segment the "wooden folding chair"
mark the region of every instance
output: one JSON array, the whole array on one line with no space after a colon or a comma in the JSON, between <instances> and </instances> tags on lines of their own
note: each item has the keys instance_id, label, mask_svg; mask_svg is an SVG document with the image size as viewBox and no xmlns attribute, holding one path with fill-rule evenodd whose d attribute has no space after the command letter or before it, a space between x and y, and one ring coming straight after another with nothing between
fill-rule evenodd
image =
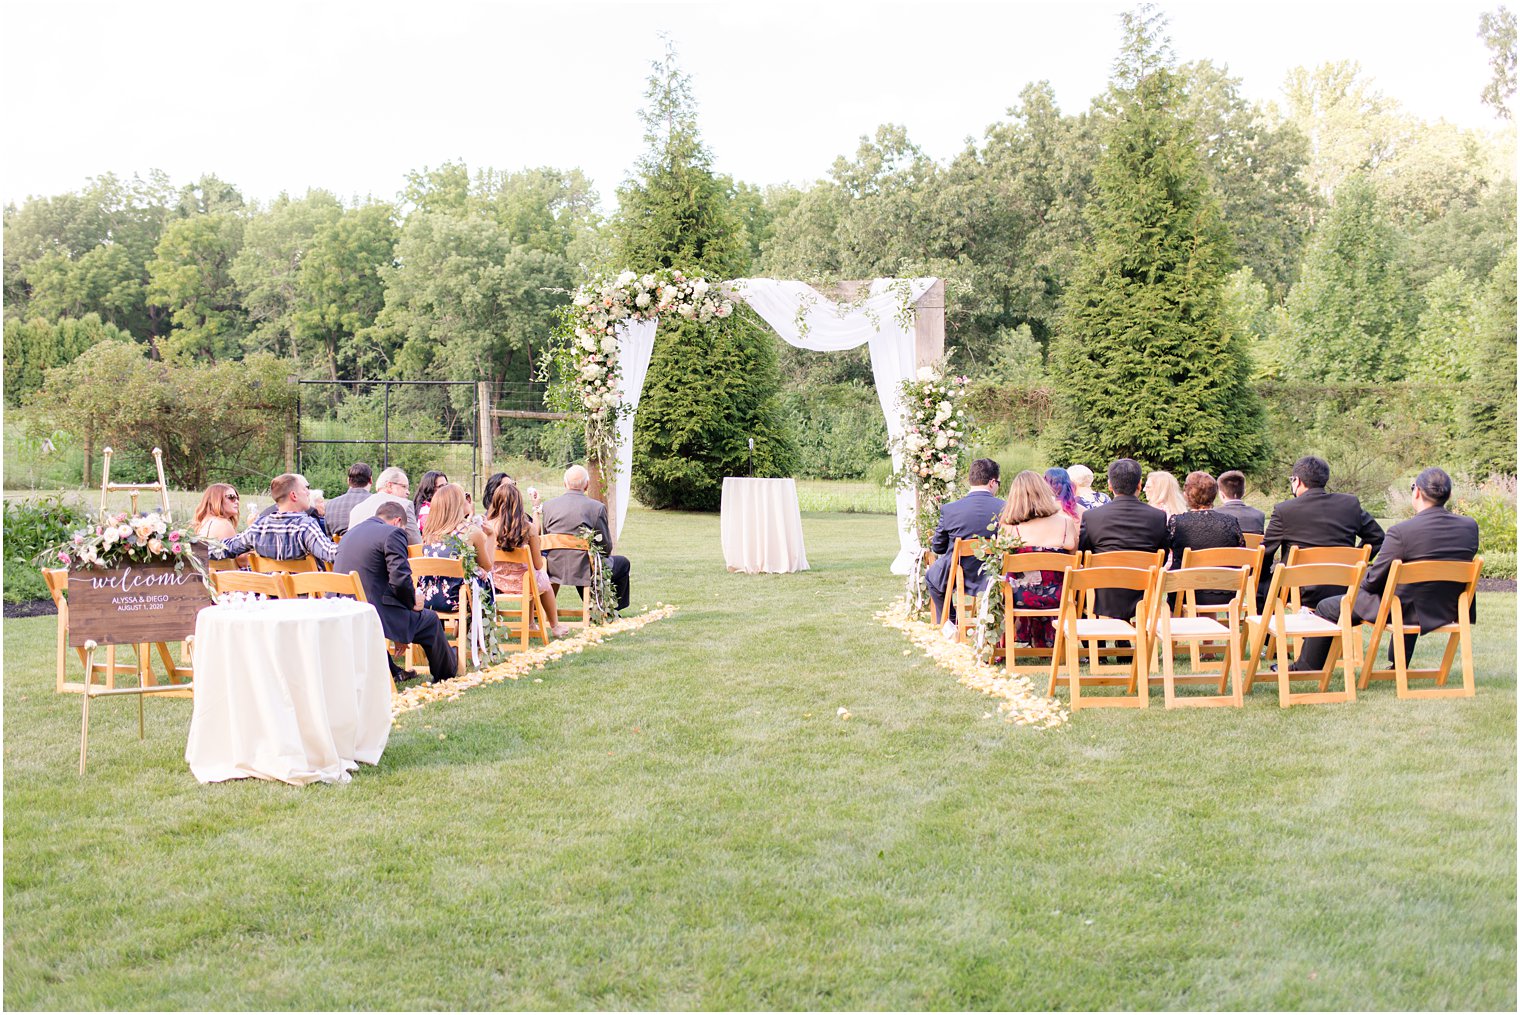
<instances>
[{"instance_id":1,"label":"wooden folding chair","mask_svg":"<svg viewBox=\"0 0 1520 1015\"><path fill-rule=\"evenodd\" d=\"M1358 686L1365 691L1371 679L1395 679L1398 698L1403 699L1463 697L1475 696L1475 677L1472 658L1471 605L1484 560L1479 556L1472 561L1394 561L1390 568ZM1396 591L1399 586L1426 582L1450 582L1461 586L1456 621L1424 633L1428 636L1446 634L1448 638L1439 669L1410 670L1403 634L1421 634L1418 625L1405 625L1402 602ZM1381 640L1385 630L1391 635L1394 655L1394 669L1375 669ZM1447 680L1459 645L1462 653L1463 681L1461 687L1446 687ZM1410 689L1410 678L1434 678L1435 687Z\"/></svg>"},{"instance_id":2,"label":"wooden folding chair","mask_svg":"<svg viewBox=\"0 0 1520 1015\"><path fill-rule=\"evenodd\" d=\"M546 553L552 550L577 550L586 553L589 561L593 552L587 539L575 535L554 533L540 535L540 547L542 552ZM577 586L580 602L579 606L573 607L557 605L558 615L561 622L572 624L584 630L590 626L589 589ZM561 604L559 598L556 589L556 603Z\"/></svg>"},{"instance_id":3,"label":"wooden folding chair","mask_svg":"<svg viewBox=\"0 0 1520 1015\"><path fill-rule=\"evenodd\" d=\"M1055 656L1061 651L1060 628L1056 627L1055 638L1050 648L1019 645L1016 641L1017 620L1021 618L1060 618L1060 605L1052 609L1018 608L1013 604L1013 590L1006 579L1007 574L1031 571L1055 571L1063 573L1068 569L1079 567L1081 556L1078 552L1036 552L1003 555L1000 575L1004 605L1005 653L1005 666L1009 673L1032 674L1048 672ZM1019 657L1040 659L1038 663L1018 663Z\"/></svg>"},{"instance_id":4,"label":"wooden folding chair","mask_svg":"<svg viewBox=\"0 0 1520 1015\"><path fill-rule=\"evenodd\" d=\"M1275 647L1280 706L1284 708L1297 704L1353 702L1356 694L1356 650L1360 645L1360 625L1353 618L1353 602L1367 564L1282 565L1274 570L1266 602L1267 614L1245 618L1249 635L1244 693L1251 693L1264 644ZM1295 591L1306 585L1345 586L1348 590L1343 598L1340 622L1331 622L1311 612L1289 612L1289 604ZM1335 639L1323 668L1317 672L1291 673L1287 641L1311 636L1328 637ZM1338 655L1345 679L1342 692L1328 691ZM1292 692L1291 680L1318 680L1319 688L1314 692Z\"/></svg>"},{"instance_id":5,"label":"wooden folding chair","mask_svg":"<svg viewBox=\"0 0 1520 1015\"><path fill-rule=\"evenodd\" d=\"M1241 611L1250 586L1249 570L1236 568L1186 568L1160 571L1149 635L1160 647L1165 708L1223 706L1240 707L1243 703L1241 684ZM1174 618L1168 596L1179 595L1189 599L1198 590L1216 590L1231 593L1231 599L1225 606L1225 624L1214 618L1186 615ZM1225 656L1219 673L1203 673L1197 660L1196 646L1201 642L1224 643ZM1194 647L1192 672L1184 677L1176 676L1172 645L1182 641ZM1179 683L1216 683L1217 691L1215 695L1177 696L1175 686Z\"/></svg>"},{"instance_id":6,"label":"wooden folding chair","mask_svg":"<svg viewBox=\"0 0 1520 1015\"><path fill-rule=\"evenodd\" d=\"M324 598L328 596L337 596L353 598L360 602L368 603L357 571L344 572L304 572L284 576L290 596L300 598Z\"/></svg>"},{"instance_id":7,"label":"wooden folding chair","mask_svg":"<svg viewBox=\"0 0 1520 1015\"><path fill-rule=\"evenodd\" d=\"M261 573L280 573L287 574L313 572L325 570L324 566L313 556L308 554L301 558L286 560L277 560L263 557L251 550L248 555L252 572Z\"/></svg>"},{"instance_id":8,"label":"wooden folding chair","mask_svg":"<svg viewBox=\"0 0 1520 1015\"><path fill-rule=\"evenodd\" d=\"M965 643L967 634L975 626L977 609L977 596L966 591L963 567L963 561L977 557L987 542L985 538L957 538L952 548L949 580L947 584L946 604L955 611L955 640L959 643Z\"/></svg>"},{"instance_id":9,"label":"wooden folding chair","mask_svg":"<svg viewBox=\"0 0 1520 1015\"><path fill-rule=\"evenodd\" d=\"M408 544L407 551L407 555L409 559L414 559L423 556L423 545L419 543L417 544Z\"/></svg>"},{"instance_id":10,"label":"wooden folding chair","mask_svg":"<svg viewBox=\"0 0 1520 1015\"><path fill-rule=\"evenodd\" d=\"M293 594L289 585L290 575L282 573L262 573L239 571L213 571L210 576L217 595L227 592L246 592L259 594L271 598L291 598Z\"/></svg>"},{"instance_id":11,"label":"wooden folding chair","mask_svg":"<svg viewBox=\"0 0 1520 1015\"><path fill-rule=\"evenodd\" d=\"M463 563L456 558L421 556L410 561L414 584L417 579L429 577L455 578L460 580L457 610L448 612L435 611L443 623L446 634L452 630L449 640L457 652L459 672L465 671L469 657L470 639L469 635L471 582L464 580ZM425 658L414 643L405 647L406 657L405 669L428 668Z\"/></svg>"},{"instance_id":12,"label":"wooden folding chair","mask_svg":"<svg viewBox=\"0 0 1520 1015\"><path fill-rule=\"evenodd\" d=\"M1243 532L1242 535L1247 549L1262 549L1264 542L1264 534L1259 533Z\"/></svg>"},{"instance_id":13,"label":"wooden folding chair","mask_svg":"<svg viewBox=\"0 0 1520 1015\"><path fill-rule=\"evenodd\" d=\"M1246 571L1248 578L1245 597L1239 612L1240 618L1254 612L1263 555L1262 548L1221 547L1201 549L1184 548L1180 565L1182 569L1205 568L1238 568ZM1217 620L1228 612L1228 604L1201 604L1197 602L1196 590L1189 590L1183 593L1179 608L1182 616L1189 617L1209 616ZM1200 670L1201 660L1199 642L1189 642L1191 667L1195 671Z\"/></svg>"},{"instance_id":14,"label":"wooden folding chair","mask_svg":"<svg viewBox=\"0 0 1520 1015\"><path fill-rule=\"evenodd\" d=\"M494 562L524 564L521 593L515 594L503 592L498 588L495 594L497 625L508 630L508 640L503 640L502 647L510 651L528 650L535 632L543 644L548 644L549 636L547 620L539 600L540 592L529 546L522 546L512 551L494 547Z\"/></svg>"},{"instance_id":15,"label":"wooden folding chair","mask_svg":"<svg viewBox=\"0 0 1520 1015\"><path fill-rule=\"evenodd\" d=\"M1148 707L1148 661L1147 623L1160 568L1154 564L1147 569L1108 567L1070 569L1065 571L1057 636L1064 648L1066 677L1070 692L1070 707L1074 711L1084 707ZM1082 641L1092 645L1101 640L1130 640L1133 644L1128 676L1091 674L1085 683L1095 686L1125 686L1126 693L1114 696L1082 696L1083 680L1080 674L1080 648ZM1088 593L1100 589L1139 591L1142 595L1130 620L1084 617L1083 605ZM1052 660L1048 695L1054 696L1062 665L1062 657L1056 654Z\"/></svg>"},{"instance_id":16,"label":"wooden folding chair","mask_svg":"<svg viewBox=\"0 0 1520 1015\"><path fill-rule=\"evenodd\" d=\"M140 674L142 661L134 663L116 662L115 645L106 645L106 660L97 664L82 646L74 648L81 662L86 668L85 682L70 681L66 679L69 620L67 597L68 569L43 569L42 573L57 612L56 625L56 693L83 693L87 683L95 683L98 675L107 689L115 688L115 677L119 674ZM141 658L143 646L131 646Z\"/></svg>"},{"instance_id":17,"label":"wooden folding chair","mask_svg":"<svg viewBox=\"0 0 1520 1015\"><path fill-rule=\"evenodd\" d=\"M1081 568L1113 568L1146 569L1165 566L1166 550L1160 549L1154 551L1110 551L1104 552L1082 551ZM1129 674L1132 648L1124 646L1111 646L1098 652L1098 642L1089 643L1089 668L1091 673L1108 675ZM1089 618L1095 618L1096 592L1090 590L1084 600L1084 614ZM1113 663L1102 663L1099 656L1109 656L1119 661Z\"/></svg>"},{"instance_id":18,"label":"wooden folding chair","mask_svg":"<svg viewBox=\"0 0 1520 1015\"><path fill-rule=\"evenodd\" d=\"M1344 564L1369 563L1371 558L1371 547L1366 545L1359 547L1305 547L1296 545L1288 547L1287 566L1318 564ZM1288 605L1290 612L1297 612L1302 605L1300 592L1295 587ZM1300 649L1300 639L1290 639L1288 649L1290 658L1296 660ZM1352 647L1352 662L1360 667L1360 641Z\"/></svg>"}]
</instances>

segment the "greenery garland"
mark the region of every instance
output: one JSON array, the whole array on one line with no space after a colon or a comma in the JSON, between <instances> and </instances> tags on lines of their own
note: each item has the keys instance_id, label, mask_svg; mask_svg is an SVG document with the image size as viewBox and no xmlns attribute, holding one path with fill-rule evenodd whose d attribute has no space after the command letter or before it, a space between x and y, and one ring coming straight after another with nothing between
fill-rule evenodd
<instances>
[{"instance_id":1,"label":"greenery garland","mask_svg":"<svg viewBox=\"0 0 1520 1015\"><path fill-rule=\"evenodd\" d=\"M904 429L900 436L888 439L889 451L901 457L901 466L892 478L893 486L913 492L917 498L916 525L920 546L929 546L937 525L942 505L952 499L969 447L970 422L960 404L965 394L968 378L962 376L944 377L936 367L919 368L916 378L901 383L900 393L904 414Z\"/></svg>"},{"instance_id":2,"label":"greenery garland","mask_svg":"<svg viewBox=\"0 0 1520 1015\"><path fill-rule=\"evenodd\" d=\"M703 323L731 316L734 305L703 277L692 277L677 269L664 269L640 275L626 270L615 276L595 275L574 292L570 303L558 310L558 321L541 375L552 384L545 399L553 410L584 418L588 460L599 470L604 482L609 482L616 469L617 423L628 411L622 392L617 325L628 320L654 320L663 315L674 315Z\"/></svg>"}]
</instances>

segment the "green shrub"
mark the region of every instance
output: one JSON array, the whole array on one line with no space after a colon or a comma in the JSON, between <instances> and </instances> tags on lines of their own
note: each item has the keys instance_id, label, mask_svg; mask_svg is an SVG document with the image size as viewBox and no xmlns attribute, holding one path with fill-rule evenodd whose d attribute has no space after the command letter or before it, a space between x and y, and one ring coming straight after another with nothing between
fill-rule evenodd
<instances>
[{"instance_id":1,"label":"green shrub","mask_svg":"<svg viewBox=\"0 0 1520 1015\"><path fill-rule=\"evenodd\" d=\"M859 384L840 383L792 390L781 396L782 411L793 423L798 453L797 476L803 478L830 479L855 479L864 477L869 469L881 459L886 447L886 424L875 389Z\"/></svg>"},{"instance_id":2,"label":"green shrub","mask_svg":"<svg viewBox=\"0 0 1520 1015\"><path fill-rule=\"evenodd\" d=\"M6 504L4 512L3 537L5 601L14 602L48 597L48 592L40 572L31 561L47 548L64 541L88 520L82 508L57 496L31 501L14 501Z\"/></svg>"},{"instance_id":3,"label":"green shrub","mask_svg":"<svg viewBox=\"0 0 1520 1015\"><path fill-rule=\"evenodd\" d=\"M1459 484L1453 495L1450 506L1454 512L1476 519L1480 533L1480 550L1486 558L1491 554L1508 553L1512 559L1517 546L1516 478L1508 476L1495 476L1475 487Z\"/></svg>"},{"instance_id":4,"label":"green shrub","mask_svg":"<svg viewBox=\"0 0 1520 1015\"><path fill-rule=\"evenodd\" d=\"M1515 552L1484 553L1484 565L1482 571L1482 578L1501 579L1517 579L1517 561Z\"/></svg>"}]
</instances>

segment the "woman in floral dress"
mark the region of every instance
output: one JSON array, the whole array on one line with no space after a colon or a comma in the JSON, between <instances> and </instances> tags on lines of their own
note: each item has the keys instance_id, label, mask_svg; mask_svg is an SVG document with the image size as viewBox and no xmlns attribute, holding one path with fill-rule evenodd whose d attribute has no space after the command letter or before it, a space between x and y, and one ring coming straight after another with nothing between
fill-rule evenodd
<instances>
[{"instance_id":1,"label":"woman in floral dress","mask_svg":"<svg viewBox=\"0 0 1520 1015\"><path fill-rule=\"evenodd\" d=\"M525 512L521 493L511 479L503 479L494 491L485 525L488 534L495 545L505 550L514 550L525 546L529 548L539 590L539 600L553 636L562 638L571 632L568 626L559 623L555 590L544 567L538 532L531 519ZM504 561L494 563L490 575L496 590L507 595L521 595L526 565Z\"/></svg>"},{"instance_id":2,"label":"woman in floral dress","mask_svg":"<svg viewBox=\"0 0 1520 1015\"><path fill-rule=\"evenodd\" d=\"M492 556L490 544L483 530L473 523L469 504L462 487L457 484L445 484L434 492L428 514L422 529L423 555L429 557L461 559L472 558L464 570L475 578L475 594L485 596L483 607L491 602L491 587L487 577ZM459 606L460 579L443 577L426 577L419 580L418 589L424 595L423 607L440 612L455 612Z\"/></svg>"},{"instance_id":3,"label":"woman in floral dress","mask_svg":"<svg viewBox=\"0 0 1520 1015\"><path fill-rule=\"evenodd\" d=\"M1013 553L1052 552L1071 552L1077 547L1079 531L1077 519L1062 509L1045 477L1026 469L1015 476L1009 488L1005 507L999 518L999 539L1019 543ZM1013 607L1021 609L1054 609L1059 606L1064 574L1053 569L1010 573L1005 576L1011 587ZM1054 617L1018 618L1012 636L1014 641L1038 648L1051 648L1054 644Z\"/></svg>"}]
</instances>

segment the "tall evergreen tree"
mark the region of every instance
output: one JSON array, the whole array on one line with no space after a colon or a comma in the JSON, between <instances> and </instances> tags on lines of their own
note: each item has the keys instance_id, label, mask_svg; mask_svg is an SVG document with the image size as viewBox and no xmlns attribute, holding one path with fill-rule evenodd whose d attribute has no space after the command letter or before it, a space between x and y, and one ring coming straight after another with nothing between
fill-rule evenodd
<instances>
[{"instance_id":1,"label":"tall evergreen tree","mask_svg":"<svg viewBox=\"0 0 1520 1015\"><path fill-rule=\"evenodd\" d=\"M796 450L778 403L779 377L774 339L745 312L704 325L669 316L661 321L635 424L633 493L652 508L717 509L723 476L747 468L747 438L755 438L755 469L759 475L787 474L794 469ZM632 178L620 189L615 248L621 266L639 272L669 267L722 282L748 271L752 249L728 184L712 172L712 155L700 138L689 76L681 71L668 41L665 56L654 63L642 112L647 148Z\"/></svg>"},{"instance_id":2,"label":"tall evergreen tree","mask_svg":"<svg viewBox=\"0 0 1520 1015\"><path fill-rule=\"evenodd\" d=\"M1128 456L1170 471L1248 467L1262 459L1265 450L1260 406L1250 385L1250 357L1229 311L1226 288L1230 264L1227 237L1189 121L1179 115L1181 96L1159 16L1142 7L1138 14L1124 14L1125 46L1118 65L1104 153L1094 173L1095 193L1088 210L1094 240L1082 254L1063 300L1059 334L1054 353L1060 396L1047 440L1058 461L1087 461L1099 468L1114 457Z\"/></svg>"},{"instance_id":3,"label":"tall evergreen tree","mask_svg":"<svg viewBox=\"0 0 1520 1015\"><path fill-rule=\"evenodd\" d=\"M1496 266L1485 287L1477 352L1478 375L1472 397L1466 405L1465 419L1472 460L1478 469L1514 474L1516 470L1517 413L1517 350L1516 249L1512 247Z\"/></svg>"}]
</instances>

